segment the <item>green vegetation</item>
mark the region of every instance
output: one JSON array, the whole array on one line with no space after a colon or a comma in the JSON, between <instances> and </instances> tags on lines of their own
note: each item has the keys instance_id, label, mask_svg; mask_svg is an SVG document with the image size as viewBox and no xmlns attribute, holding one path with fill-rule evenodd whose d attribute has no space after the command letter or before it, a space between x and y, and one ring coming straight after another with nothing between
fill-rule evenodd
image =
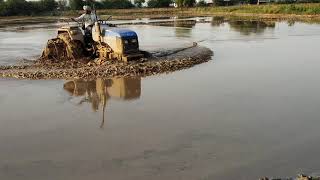
<instances>
[{"instance_id":1,"label":"green vegetation","mask_svg":"<svg viewBox=\"0 0 320 180\"><path fill-rule=\"evenodd\" d=\"M180 16L184 16L219 15L235 15L246 14L249 16L254 17L250 14L272 14L295 15L315 15L320 17L320 3L310 3L306 4L287 4L253 5L243 5L231 6L217 7L213 6L207 7L181 8L143 8L123 9L119 10L115 9L109 10L110 9L103 10L99 10L99 14L104 15L112 15L116 18L117 17L129 18L138 17L136 18L145 17L159 17ZM273 18L281 18L284 16L273 16Z\"/></svg>"},{"instance_id":2,"label":"green vegetation","mask_svg":"<svg viewBox=\"0 0 320 180\"><path fill-rule=\"evenodd\" d=\"M134 0L134 3L136 7L141 8L143 3L145 3L145 0Z\"/></svg>"},{"instance_id":3,"label":"green vegetation","mask_svg":"<svg viewBox=\"0 0 320 180\"><path fill-rule=\"evenodd\" d=\"M320 4L312 3L308 4L281 4L259 5L243 5L239 6L223 7L209 7L197 8L193 11L203 13L215 13L219 12L226 13L244 13L265 14L288 14L309 15L315 15L319 14L320 16Z\"/></svg>"},{"instance_id":4,"label":"green vegetation","mask_svg":"<svg viewBox=\"0 0 320 180\"><path fill-rule=\"evenodd\" d=\"M69 6L67 6L67 0L44 0L36 1L16 0L0 0L0 16L19 16L28 15L26 16L33 15L55 15L58 11L73 10L81 10L85 3L81 0L70 0ZM99 9L123 9L130 8L134 7L130 0L104 0L100 2L95 2L96 8ZM169 1L167 0L158 0L161 1Z\"/></svg>"},{"instance_id":5,"label":"green vegetation","mask_svg":"<svg viewBox=\"0 0 320 180\"><path fill-rule=\"evenodd\" d=\"M70 9L73 10L81 10L84 4L82 0L71 0L69 1L70 5Z\"/></svg>"},{"instance_id":6,"label":"green vegetation","mask_svg":"<svg viewBox=\"0 0 320 180\"><path fill-rule=\"evenodd\" d=\"M195 5L198 7L203 7L207 6L207 2L203 0L199 0L201 1L197 1L199 2Z\"/></svg>"},{"instance_id":7,"label":"green vegetation","mask_svg":"<svg viewBox=\"0 0 320 180\"><path fill-rule=\"evenodd\" d=\"M58 0L57 3L57 9L60 10L64 11L68 9L67 4L67 0Z\"/></svg>"},{"instance_id":8,"label":"green vegetation","mask_svg":"<svg viewBox=\"0 0 320 180\"><path fill-rule=\"evenodd\" d=\"M130 0L103 0L100 7L97 6L98 9L126 9L134 7L134 6L131 2Z\"/></svg>"},{"instance_id":9,"label":"green vegetation","mask_svg":"<svg viewBox=\"0 0 320 180\"><path fill-rule=\"evenodd\" d=\"M194 0L177 0L175 1L179 8L180 7L193 7L196 3L196 1Z\"/></svg>"},{"instance_id":10,"label":"green vegetation","mask_svg":"<svg viewBox=\"0 0 320 180\"><path fill-rule=\"evenodd\" d=\"M170 5L173 1L171 0L149 0L147 4L148 4L148 7L154 8L165 7L169 7Z\"/></svg>"},{"instance_id":11,"label":"green vegetation","mask_svg":"<svg viewBox=\"0 0 320 180\"><path fill-rule=\"evenodd\" d=\"M49 0L31 1L30 2L23 0L8 0L6 1L1 1L0 4L0 16L19 15L34 15L46 13L54 11L57 7L57 3L53 0Z\"/></svg>"},{"instance_id":12,"label":"green vegetation","mask_svg":"<svg viewBox=\"0 0 320 180\"><path fill-rule=\"evenodd\" d=\"M95 1L94 4L96 9L126 9L134 7L130 0L103 0L101 1ZM85 5L86 4L82 1L84 0L70 0L70 9L73 10L82 10L83 5Z\"/></svg>"},{"instance_id":13,"label":"green vegetation","mask_svg":"<svg viewBox=\"0 0 320 180\"><path fill-rule=\"evenodd\" d=\"M101 9L100 12L102 14L124 16L132 17L136 16L141 17L147 17L153 15L159 16L182 15L200 15L227 14L241 14L245 13L256 14L285 14L308 15L320 15L320 3L302 3L280 4L252 5L218 6L220 1L220 5L223 5L222 0L215 0L216 6L208 6L204 0L200 0L196 5L195 0L174 0L180 8L164 8L170 6L173 2L173 0L149 0L147 3L149 8L140 8L146 0L134 0L134 6L130 0L103 0L101 1L96 1L95 4L96 9ZM55 15L59 14L68 15L76 15L78 14L77 10L81 10L84 3L82 0L70 0L69 6L67 6L67 0L43 0L37 1L15 0L0 0L0 16L15 16ZM254 0L232 0L228 3L250 2ZM320 0L310 0L313 1L320 1ZM306 0L299 0L304 1ZM132 8L137 7L139 8ZM115 10L120 9L122 10Z\"/></svg>"}]
</instances>

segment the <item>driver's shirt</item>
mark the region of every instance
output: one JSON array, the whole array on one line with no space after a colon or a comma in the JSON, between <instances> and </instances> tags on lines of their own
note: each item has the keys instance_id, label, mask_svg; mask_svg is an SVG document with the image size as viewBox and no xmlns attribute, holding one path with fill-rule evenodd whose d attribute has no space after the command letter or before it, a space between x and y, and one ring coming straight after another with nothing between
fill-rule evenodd
<instances>
[{"instance_id":1,"label":"driver's shirt","mask_svg":"<svg viewBox=\"0 0 320 180\"><path fill-rule=\"evenodd\" d=\"M83 14L79 17L75 18L76 21L80 21L84 22L85 26L85 28L86 28L91 25L95 25L94 24L97 20L96 15L93 13L89 14Z\"/></svg>"}]
</instances>

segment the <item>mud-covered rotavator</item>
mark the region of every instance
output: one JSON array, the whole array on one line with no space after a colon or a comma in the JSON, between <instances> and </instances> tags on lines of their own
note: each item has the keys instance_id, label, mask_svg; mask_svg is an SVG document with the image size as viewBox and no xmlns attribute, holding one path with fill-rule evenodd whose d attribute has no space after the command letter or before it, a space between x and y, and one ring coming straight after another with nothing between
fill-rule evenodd
<instances>
[{"instance_id":1,"label":"mud-covered rotavator","mask_svg":"<svg viewBox=\"0 0 320 180\"><path fill-rule=\"evenodd\" d=\"M70 23L66 26L59 28L57 32L57 38L49 40L47 45L42 54L42 58L53 59L57 60L63 58L75 59L87 56L88 57L97 58L105 60L117 60L126 62L132 60L138 59L144 57L144 53L139 50L139 42L138 38L137 33L131 30L127 29L119 28L112 24L107 23L107 21L97 20L92 27L91 33L86 31L82 22Z\"/></svg>"}]
</instances>

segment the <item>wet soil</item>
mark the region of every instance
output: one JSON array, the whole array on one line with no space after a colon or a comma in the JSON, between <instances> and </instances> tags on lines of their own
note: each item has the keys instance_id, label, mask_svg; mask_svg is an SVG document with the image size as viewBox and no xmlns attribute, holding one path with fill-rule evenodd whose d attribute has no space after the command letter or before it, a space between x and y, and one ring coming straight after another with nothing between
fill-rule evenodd
<instances>
[{"instance_id":1,"label":"wet soil","mask_svg":"<svg viewBox=\"0 0 320 180\"><path fill-rule=\"evenodd\" d=\"M166 73L191 67L195 65L209 61L214 53L209 49L204 47L192 46L192 47L177 49L151 52L151 57L147 59L144 58L139 60L126 63L122 62L115 62L107 61L98 64L93 61L88 61L88 59L76 60L71 60L55 62L50 60L39 60L29 63L20 65L8 66L0 66L0 77L36 79L64 79L68 78L79 79L92 79L101 77L106 78L136 76L148 76L162 73Z\"/></svg>"},{"instance_id":2,"label":"wet soil","mask_svg":"<svg viewBox=\"0 0 320 180\"><path fill-rule=\"evenodd\" d=\"M320 180L320 177L312 176L301 174L299 175L295 178L289 177L291 178L267 178L269 177L260 178L260 180Z\"/></svg>"}]
</instances>

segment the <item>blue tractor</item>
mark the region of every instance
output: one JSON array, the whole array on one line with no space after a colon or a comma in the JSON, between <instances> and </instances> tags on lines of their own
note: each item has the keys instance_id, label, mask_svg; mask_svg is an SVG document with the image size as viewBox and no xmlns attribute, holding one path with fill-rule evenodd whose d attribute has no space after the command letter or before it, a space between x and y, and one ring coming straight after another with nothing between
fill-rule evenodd
<instances>
[{"instance_id":1,"label":"blue tractor","mask_svg":"<svg viewBox=\"0 0 320 180\"><path fill-rule=\"evenodd\" d=\"M102 60L116 60L126 62L132 60L138 59L144 57L144 53L139 50L139 43L137 34L133 31L128 29L119 28L107 23L104 21L96 21L92 28L92 32L88 35L82 28L82 24L69 24L58 29L57 38L49 40L47 46L42 54L42 58L57 59L61 58L61 56L69 58L78 59L84 56L88 56L101 59ZM59 50L60 49L56 47L66 47L58 53ZM87 40L89 35L89 43Z\"/></svg>"}]
</instances>

